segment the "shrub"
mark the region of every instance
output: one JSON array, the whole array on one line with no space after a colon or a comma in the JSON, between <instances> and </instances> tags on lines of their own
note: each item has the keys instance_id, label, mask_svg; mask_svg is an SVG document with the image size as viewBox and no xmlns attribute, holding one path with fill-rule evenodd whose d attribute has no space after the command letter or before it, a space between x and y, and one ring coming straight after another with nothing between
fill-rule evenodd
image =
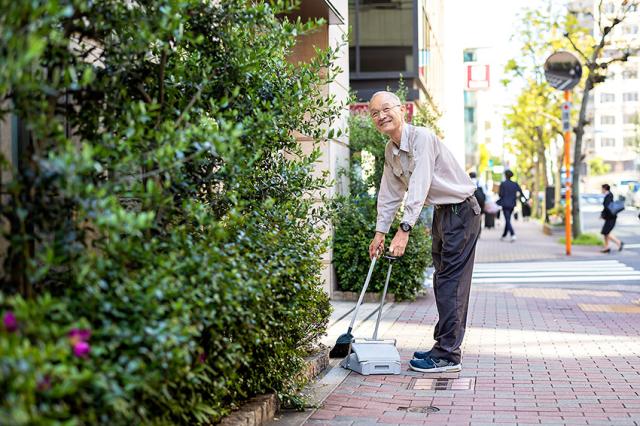
<instances>
[{"instance_id":1,"label":"shrub","mask_svg":"<svg viewBox=\"0 0 640 426\"><path fill-rule=\"evenodd\" d=\"M333 249L334 253L334 264L340 289L344 291L361 291L370 263L368 248L375 231L376 218L375 197L364 196L341 200L339 209L340 213L336 220ZM412 299L423 286L426 268L432 263L431 254L431 239L423 223L418 222L412 231L404 256L397 261L392 271L389 284L389 292L394 294L397 300ZM369 287L369 291L382 291L387 273L386 261L380 261L373 273ZM391 228L392 232L398 228L400 220L396 218ZM394 234L390 232L385 242L387 249Z\"/></svg>"},{"instance_id":2,"label":"shrub","mask_svg":"<svg viewBox=\"0 0 640 426\"><path fill-rule=\"evenodd\" d=\"M582 233L576 238L572 239L572 244L576 245L595 246L602 246L603 242L601 236L593 233ZM565 237L560 237L559 240L560 244L565 244Z\"/></svg>"},{"instance_id":3,"label":"shrub","mask_svg":"<svg viewBox=\"0 0 640 426\"><path fill-rule=\"evenodd\" d=\"M6 199L0 211L8 226L2 308L13 313L34 332L14 334L2 350L0 406L5 417L27 424L214 424L243 399L268 391L277 391L285 400L294 396L303 355L326 327L330 308L320 286L321 255L326 247L321 238L326 213L314 207L310 194L326 184L311 173L319 152L303 156L293 130L320 140L324 135L322 124L332 121L341 108L322 96L322 87L334 77L334 50L321 51L309 64L290 65L287 60L298 35L315 29L322 22L291 22L284 18L290 2L163 0L139 3L114 0L87 2L82 0L17 2L1 0L0 36L6 48L0 50L0 95L8 112L19 117L24 137L14 179L2 185ZM90 353L85 342L76 349L82 358L69 355L65 333L78 322L91 330ZM64 390L43 399L34 389L34 380L53 369ZM16 369L25 369L29 384L15 384ZM42 314L52 303L59 314Z\"/></svg>"}]
</instances>

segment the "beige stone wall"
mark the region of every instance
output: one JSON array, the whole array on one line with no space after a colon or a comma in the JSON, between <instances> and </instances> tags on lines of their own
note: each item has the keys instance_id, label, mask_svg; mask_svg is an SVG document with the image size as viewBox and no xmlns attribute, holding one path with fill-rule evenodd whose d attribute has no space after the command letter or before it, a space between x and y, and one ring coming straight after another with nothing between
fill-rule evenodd
<instances>
[{"instance_id":1,"label":"beige stone wall","mask_svg":"<svg viewBox=\"0 0 640 426\"><path fill-rule=\"evenodd\" d=\"M12 172L11 170L13 157L12 140L12 129L11 116L7 114L0 122L0 152L5 160L9 162L10 166L2 169L0 173L0 183L5 184L12 179ZM3 268L8 244L4 238L0 236L0 276L4 276L4 270ZM8 201L7 197L1 197L0 202L7 203ZM7 223L2 223L0 226L7 227Z\"/></svg>"},{"instance_id":2,"label":"beige stone wall","mask_svg":"<svg viewBox=\"0 0 640 426\"><path fill-rule=\"evenodd\" d=\"M343 42L348 30L348 0L332 0L331 4L341 16L343 23L336 19L329 19L329 24L313 34L302 36L290 60L294 63L307 60L315 54L314 47L341 46L340 56L336 63L342 70L333 83L326 88L326 94L335 96L336 102L343 104L342 115L337 121L331 124L332 128L346 130L349 111L347 102L349 87L349 69L348 44ZM315 171L317 175L327 172L332 185L323 192L325 196L332 197L338 194L345 194L348 190L348 180L340 175L340 171L348 167L349 159L348 136L346 135L317 142L305 135L299 134L297 137L304 153L311 153L316 146L322 152ZM336 288L336 281L334 268L332 264L333 256L330 248L324 255L322 260L324 265L323 271L324 289L330 296ZM317 11L320 0L308 0L302 2L301 16L309 16L310 11ZM327 239L332 237L333 230L330 225L324 232ZM321 194L317 194L317 201L321 202Z\"/></svg>"}]
</instances>

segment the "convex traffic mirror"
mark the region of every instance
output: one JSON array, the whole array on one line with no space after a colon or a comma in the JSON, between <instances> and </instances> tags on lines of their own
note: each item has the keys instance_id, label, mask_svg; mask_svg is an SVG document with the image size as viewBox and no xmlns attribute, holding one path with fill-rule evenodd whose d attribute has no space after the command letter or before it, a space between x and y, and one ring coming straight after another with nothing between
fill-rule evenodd
<instances>
[{"instance_id":1,"label":"convex traffic mirror","mask_svg":"<svg viewBox=\"0 0 640 426\"><path fill-rule=\"evenodd\" d=\"M582 67L576 56L569 52L561 51L552 54L547 59L544 65L544 70L546 79L551 86L560 90L570 90L578 84L582 75Z\"/></svg>"}]
</instances>

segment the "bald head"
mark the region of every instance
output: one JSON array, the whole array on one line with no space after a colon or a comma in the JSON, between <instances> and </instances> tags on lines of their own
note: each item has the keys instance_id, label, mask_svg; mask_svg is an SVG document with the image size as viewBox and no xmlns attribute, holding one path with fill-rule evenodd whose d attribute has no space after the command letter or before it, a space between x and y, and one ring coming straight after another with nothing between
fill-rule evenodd
<instances>
[{"instance_id":1,"label":"bald head","mask_svg":"<svg viewBox=\"0 0 640 426\"><path fill-rule=\"evenodd\" d=\"M372 103L377 97L381 97L379 101L383 101L386 100L395 104L400 104L402 103L399 97L394 93L387 91L378 91L371 96L370 103Z\"/></svg>"}]
</instances>

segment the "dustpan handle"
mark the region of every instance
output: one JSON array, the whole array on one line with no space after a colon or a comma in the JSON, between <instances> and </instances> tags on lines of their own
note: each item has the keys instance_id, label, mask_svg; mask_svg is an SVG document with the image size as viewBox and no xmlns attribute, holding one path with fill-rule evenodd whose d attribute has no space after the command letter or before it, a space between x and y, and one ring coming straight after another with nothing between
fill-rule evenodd
<instances>
[{"instance_id":1,"label":"dustpan handle","mask_svg":"<svg viewBox=\"0 0 640 426\"><path fill-rule=\"evenodd\" d=\"M388 286L392 269L393 261L397 259L397 257L389 256L384 256L389 259L389 266L384 287L382 296L379 307L378 312L376 323L373 335L373 340L377 340L377 336L380 322L383 309L388 288Z\"/></svg>"},{"instance_id":2,"label":"dustpan handle","mask_svg":"<svg viewBox=\"0 0 640 426\"><path fill-rule=\"evenodd\" d=\"M348 333L351 333L358 313L359 308L363 300L371 278L377 258L377 251L375 256L372 258L370 266L364 285L362 289L357 303L355 309L355 311L348 329Z\"/></svg>"}]
</instances>

